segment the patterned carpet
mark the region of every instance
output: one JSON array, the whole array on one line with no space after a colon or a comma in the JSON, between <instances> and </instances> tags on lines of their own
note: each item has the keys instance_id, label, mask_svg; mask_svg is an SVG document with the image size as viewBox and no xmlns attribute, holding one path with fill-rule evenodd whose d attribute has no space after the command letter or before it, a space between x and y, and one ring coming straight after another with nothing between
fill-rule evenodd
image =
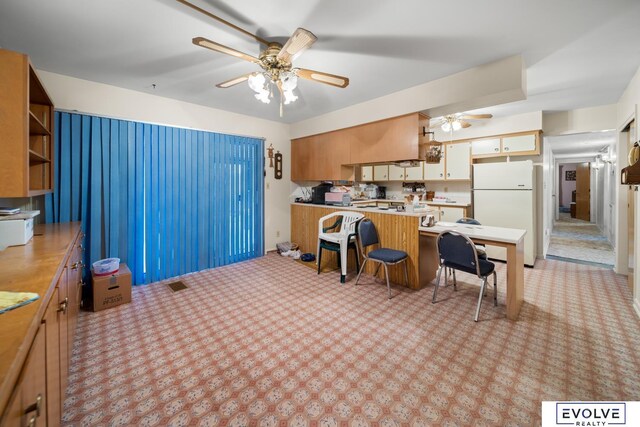
<instances>
[{"instance_id":1,"label":"patterned carpet","mask_svg":"<svg viewBox=\"0 0 640 427\"><path fill-rule=\"evenodd\" d=\"M472 322L478 290L477 281L460 273L458 293L448 287L439 292L442 302L431 304L432 285L421 291L395 290L395 298L386 300L386 286L366 276L362 286L355 287L353 273L344 286L339 284L339 271L319 275L288 258L270 254L262 258L180 277L191 288L175 293L160 284L134 288L133 303L97 313L81 313L62 425L178 426L183 425L322 425L417 425L526 426L540 424L541 400L640 400L640 321L633 310L625 278L607 269L540 259L534 269L525 269L526 283L525 302L518 323L505 319L505 264L499 264L499 308L494 308L488 295L478 323Z\"/></svg>"},{"instance_id":2,"label":"patterned carpet","mask_svg":"<svg viewBox=\"0 0 640 427\"><path fill-rule=\"evenodd\" d=\"M586 261L613 266L615 263L615 256L613 248L606 238L602 234L597 225L589 222L571 218L569 213L560 213L560 218L554 225L552 232L549 248L547 254L559 257Z\"/></svg>"}]
</instances>

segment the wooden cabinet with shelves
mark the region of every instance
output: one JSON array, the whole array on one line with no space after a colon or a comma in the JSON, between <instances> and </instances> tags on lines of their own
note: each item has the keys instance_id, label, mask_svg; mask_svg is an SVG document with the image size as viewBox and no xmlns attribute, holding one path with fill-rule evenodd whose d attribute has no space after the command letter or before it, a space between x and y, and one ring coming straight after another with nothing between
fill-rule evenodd
<instances>
[{"instance_id":1,"label":"wooden cabinet with shelves","mask_svg":"<svg viewBox=\"0 0 640 427\"><path fill-rule=\"evenodd\" d=\"M471 166L470 143L466 142L460 143L445 143L443 149L443 155L439 164L425 163L424 170L424 179L428 181L440 181L444 180L467 181L471 179Z\"/></svg>"},{"instance_id":2,"label":"wooden cabinet with shelves","mask_svg":"<svg viewBox=\"0 0 640 427\"><path fill-rule=\"evenodd\" d=\"M531 131L518 133L493 136L471 140L471 153L473 158L480 158L504 156L531 156L540 154L540 131Z\"/></svg>"},{"instance_id":3,"label":"wooden cabinet with shelves","mask_svg":"<svg viewBox=\"0 0 640 427\"><path fill-rule=\"evenodd\" d=\"M4 322L0 322L0 334L3 338L3 344L0 348L0 427L27 425L34 417L35 425L60 426L69 368L71 352L80 304L80 295L82 259L82 236L79 223L37 225L34 238L26 245L7 248L0 259L0 269L7 278L5 282L0 284L0 290L30 291L39 293L41 298L26 306L3 314ZM39 418L35 409L38 402L40 406ZM30 265L26 270L23 265Z\"/></svg>"},{"instance_id":4,"label":"wooden cabinet with shelves","mask_svg":"<svg viewBox=\"0 0 640 427\"><path fill-rule=\"evenodd\" d=\"M28 197L47 193L53 191L53 172L54 150L53 144L54 122L53 118L54 108L52 101L38 77L27 55L0 49L0 114L0 197Z\"/></svg>"}]
</instances>

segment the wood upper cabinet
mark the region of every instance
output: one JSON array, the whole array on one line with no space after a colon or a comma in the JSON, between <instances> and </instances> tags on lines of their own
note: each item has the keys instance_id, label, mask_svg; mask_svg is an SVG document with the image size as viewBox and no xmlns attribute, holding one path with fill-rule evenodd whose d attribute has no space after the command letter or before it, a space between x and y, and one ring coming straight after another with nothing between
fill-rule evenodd
<instances>
[{"instance_id":1,"label":"wood upper cabinet","mask_svg":"<svg viewBox=\"0 0 640 427\"><path fill-rule=\"evenodd\" d=\"M291 141L291 177L292 181L350 180L354 180L354 166L348 166L348 161L350 153L350 147L348 143L341 139L332 137L331 134L320 134Z\"/></svg>"},{"instance_id":2,"label":"wood upper cabinet","mask_svg":"<svg viewBox=\"0 0 640 427\"><path fill-rule=\"evenodd\" d=\"M54 108L52 102L29 60L28 56L19 53L0 49L0 123L0 197L28 197L48 193L53 190L53 168L54 154L53 137L54 127L53 112Z\"/></svg>"},{"instance_id":3,"label":"wood upper cabinet","mask_svg":"<svg viewBox=\"0 0 640 427\"><path fill-rule=\"evenodd\" d=\"M372 163L387 163L396 161L420 159L420 141L427 137L428 117L418 113L406 115L312 136L291 140L291 180L296 181L342 180L355 180L353 165ZM401 180L405 176L394 178ZM376 177L372 179L390 179ZM360 178L364 180L371 179L364 177Z\"/></svg>"},{"instance_id":4,"label":"wood upper cabinet","mask_svg":"<svg viewBox=\"0 0 640 427\"><path fill-rule=\"evenodd\" d=\"M389 180L394 181L401 181L405 179L405 169L406 168L395 165L389 165Z\"/></svg>"},{"instance_id":5,"label":"wood upper cabinet","mask_svg":"<svg viewBox=\"0 0 640 427\"><path fill-rule=\"evenodd\" d=\"M360 169L360 181L369 181L373 180L373 166L371 165L365 165L367 166L362 166Z\"/></svg>"},{"instance_id":6,"label":"wood upper cabinet","mask_svg":"<svg viewBox=\"0 0 640 427\"><path fill-rule=\"evenodd\" d=\"M335 132L345 133L351 145L350 164L356 164L388 162L417 159L419 158L419 113L407 115L365 124Z\"/></svg>"},{"instance_id":7,"label":"wood upper cabinet","mask_svg":"<svg viewBox=\"0 0 640 427\"><path fill-rule=\"evenodd\" d=\"M389 179L389 166L387 165L377 165L373 166L373 180L376 181L388 181Z\"/></svg>"}]
</instances>

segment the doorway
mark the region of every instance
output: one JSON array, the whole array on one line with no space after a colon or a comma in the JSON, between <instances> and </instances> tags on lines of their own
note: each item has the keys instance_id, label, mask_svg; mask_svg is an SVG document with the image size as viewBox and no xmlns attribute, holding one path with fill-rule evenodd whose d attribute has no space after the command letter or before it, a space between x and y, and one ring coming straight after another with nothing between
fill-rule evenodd
<instances>
[{"instance_id":1,"label":"doorway","mask_svg":"<svg viewBox=\"0 0 640 427\"><path fill-rule=\"evenodd\" d=\"M613 268L615 261L614 243L611 238L614 227L613 222L611 195L609 191L615 171L615 166L610 160L614 142L614 132L595 132L593 133L567 135L545 138L545 142L549 141L549 149L553 158L550 162L553 169L553 183L554 193L548 201L545 197L545 202L553 205L553 220L549 232L550 236L547 257L564 261L594 264L608 268Z\"/></svg>"}]
</instances>

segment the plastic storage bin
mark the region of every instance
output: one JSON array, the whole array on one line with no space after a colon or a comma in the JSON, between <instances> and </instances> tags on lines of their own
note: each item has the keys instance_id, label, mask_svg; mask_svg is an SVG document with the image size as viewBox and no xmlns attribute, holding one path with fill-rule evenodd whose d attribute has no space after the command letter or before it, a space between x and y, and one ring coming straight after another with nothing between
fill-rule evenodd
<instances>
[{"instance_id":1,"label":"plastic storage bin","mask_svg":"<svg viewBox=\"0 0 640 427\"><path fill-rule=\"evenodd\" d=\"M98 276L111 275L119 270L120 258L107 258L94 262L93 265L94 274Z\"/></svg>"}]
</instances>

